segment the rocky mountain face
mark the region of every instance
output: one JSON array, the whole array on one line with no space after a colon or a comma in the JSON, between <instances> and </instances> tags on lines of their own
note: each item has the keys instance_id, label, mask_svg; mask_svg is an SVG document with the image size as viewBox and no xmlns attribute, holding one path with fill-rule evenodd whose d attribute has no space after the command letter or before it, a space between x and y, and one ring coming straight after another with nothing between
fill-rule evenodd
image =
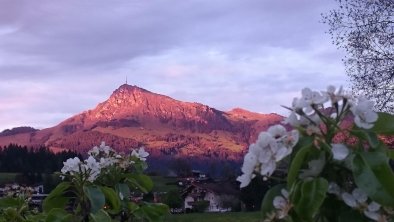
<instances>
[{"instance_id":1,"label":"rocky mountain face","mask_svg":"<svg viewBox=\"0 0 394 222\"><path fill-rule=\"evenodd\" d=\"M55 150L68 149L84 152L103 141L118 150L123 151L141 146L145 146L150 152L153 157L193 157L236 161L241 159L249 143L255 140L259 132L266 129L271 125L281 122L283 117L276 114L260 114L237 108L227 112L221 111L202 104L179 101L166 96L150 92L138 87L125 84L116 89L110 97L95 108L74 116L53 127L41 130L37 130L25 128L21 130L11 130L0 134L0 145L2 146L14 143L30 146L36 146L45 145Z\"/></svg>"}]
</instances>

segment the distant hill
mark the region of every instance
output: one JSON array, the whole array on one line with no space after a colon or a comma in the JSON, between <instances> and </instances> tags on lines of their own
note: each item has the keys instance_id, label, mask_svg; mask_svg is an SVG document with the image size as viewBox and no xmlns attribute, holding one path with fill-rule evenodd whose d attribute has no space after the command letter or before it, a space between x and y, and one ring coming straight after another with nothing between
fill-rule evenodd
<instances>
[{"instance_id":1,"label":"distant hill","mask_svg":"<svg viewBox=\"0 0 394 222\"><path fill-rule=\"evenodd\" d=\"M36 129L31 127L23 126L21 127L16 127L11 129L7 129L1 132L0 135L1 136L10 136L18 134L27 133L32 133L39 130Z\"/></svg>"}]
</instances>

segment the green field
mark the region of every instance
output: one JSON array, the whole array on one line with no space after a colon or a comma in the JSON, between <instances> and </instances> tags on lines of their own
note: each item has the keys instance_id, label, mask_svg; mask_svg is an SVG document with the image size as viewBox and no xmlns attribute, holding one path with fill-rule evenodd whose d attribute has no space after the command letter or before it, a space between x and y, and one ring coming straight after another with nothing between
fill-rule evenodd
<instances>
[{"instance_id":1,"label":"green field","mask_svg":"<svg viewBox=\"0 0 394 222\"><path fill-rule=\"evenodd\" d=\"M166 192L170 190L177 189L179 189L178 188L175 183L176 182L176 178L171 178L160 176L151 176L152 181L153 179L154 184L153 191L158 192Z\"/></svg>"},{"instance_id":2,"label":"green field","mask_svg":"<svg viewBox=\"0 0 394 222\"><path fill-rule=\"evenodd\" d=\"M230 213L194 213L186 214L170 215L166 217L164 221L167 222L257 222L261 221L261 216L260 212L232 212Z\"/></svg>"},{"instance_id":3,"label":"green field","mask_svg":"<svg viewBox=\"0 0 394 222\"><path fill-rule=\"evenodd\" d=\"M0 185L2 184L11 183L15 181L15 177L20 173L0 173Z\"/></svg>"}]
</instances>

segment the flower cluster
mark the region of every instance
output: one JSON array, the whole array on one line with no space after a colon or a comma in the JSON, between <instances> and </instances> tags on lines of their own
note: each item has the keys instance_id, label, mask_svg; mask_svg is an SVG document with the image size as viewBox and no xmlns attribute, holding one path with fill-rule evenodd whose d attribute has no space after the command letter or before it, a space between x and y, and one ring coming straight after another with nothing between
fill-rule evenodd
<instances>
[{"instance_id":1,"label":"flower cluster","mask_svg":"<svg viewBox=\"0 0 394 222\"><path fill-rule=\"evenodd\" d=\"M281 125L274 125L269 128L266 132L261 132L255 144L251 144L248 152L245 156L243 165L241 170L243 174L236 179L241 182L241 188L247 186L255 175L256 172L264 176L271 176L276 168L276 163L280 161L290 154L291 154L293 148L298 141L299 133L295 130L287 131L286 128Z\"/></svg>"},{"instance_id":2,"label":"flower cluster","mask_svg":"<svg viewBox=\"0 0 394 222\"><path fill-rule=\"evenodd\" d=\"M330 221L335 219L346 220L347 215L346 211L358 212L367 219L380 222L391 221L394 217L394 211L392 207L394 203L393 186L394 177L388 159L393 159L390 149L380 139L380 135L394 135L394 115L386 113L378 113L373 110L375 103L361 96L354 96L341 87L338 89L330 85L325 91L314 91L308 88L304 88L301 93L301 97L294 98L290 107L284 107L291 111L289 116L285 118L281 125L272 126L265 132L260 133L256 142L250 145L241 169L242 175L237 178L241 188L246 187L257 174L263 175L263 180L269 179L280 182L286 181L286 184L276 184L265 195L262 206L264 221L315 221L319 220ZM337 201L330 201L336 198L343 202L343 207L334 212L323 208L336 208ZM289 170L283 169L277 170L277 166L288 166ZM343 189L329 180L344 185ZM287 174L286 180L278 177ZM278 161L287 160L279 165ZM294 130L285 130L291 126ZM289 190L280 190L285 186ZM281 173L273 176L275 171Z\"/></svg>"},{"instance_id":3,"label":"flower cluster","mask_svg":"<svg viewBox=\"0 0 394 222\"><path fill-rule=\"evenodd\" d=\"M294 98L291 108L287 108L293 112L285 119L285 123L287 123L294 127L298 127L302 126L313 132L319 131L318 127L322 120L322 116L321 111L327 108L335 108L335 112L330 117L338 119L343 118L348 111L350 110L354 117L354 121L357 126L361 128L368 129L372 128L374 123L378 117L377 113L373 111L374 102L362 97L354 98L348 93L343 90L342 87L337 90L334 86L329 86L326 91L313 91L308 88L303 88L301 98Z\"/></svg>"},{"instance_id":4,"label":"flower cluster","mask_svg":"<svg viewBox=\"0 0 394 222\"><path fill-rule=\"evenodd\" d=\"M88 153L88 158L82 161L77 157L71 158L67 160L63 163L64 165L61 171L62 175L61 176L63 180L67 175L79 175L86 179L90 182L93 182L97 179L101 172L112 166L117 165L121 168L125 169L129 168L134 163L137 158L141 161L145 161L149 153L146 152L143 147L137 150L133 150L131 154L127 156L119 154L114 150L105 144L103 141L100 146L96 146L91 149Z\"/></svg>"},{"instance_id":5,"label":"flower cluster","mask_svg":"<svg viewBox=\"0 0 394 222\"><path fill-rule=\"evenodd\" d=\"M329 185L328 193L335 195L339 199L343 200L346 205L354 209L361 211L367 217L375 221L382 222L386 222L388 217L381 205L373 201L369 200L367 194L362 190L358 188L352 189L354 190L350 193L343 191L336 183L332 182Z\"/></svg>"},{"instance_id":6,"label":"flower cluster","mask_svg":"<svg viewBox=\"0 0 394 222\"><path fill-rule=\"evenodd\" d=\"M63 163L64 165L62 169L61 170L62 176L61 174L62 179L64 179L66 174L68 174L73 175L78 174L82 175L86 177L88 181L93 182L97 177L100 173L101 168L99 164L92 156L88 156L90 157L82 162L81 161L78 157L71 158L67 160Z\"/></svg>"},{"instance_id":7,"label":"flower cluster","mask_svg":"<svg viewBox=\"0 0 394 222\"><path fill-rule=\"evenodd\" d=\"M292 206L289 200L289 194L287 190L283 189L281 191L281 195L274 198L273 203L274 208L277 210L276 214L276 218L281 219L285 218L292 207Z\"/></svg>"},{"instance_id":8,"label":"flower cluster","mask_svg":"<svg viewBox=\"0 0 394 222\"><path fill-rule=\"evenodd\" d=\"M27 186L23 186L16 184L8 184L10 185L6 185L3 190L4 194L4 196L11 197L18 197L26 199L28 199L32 196L35 191L34 188Z\"/></svg>"}]
</instances>

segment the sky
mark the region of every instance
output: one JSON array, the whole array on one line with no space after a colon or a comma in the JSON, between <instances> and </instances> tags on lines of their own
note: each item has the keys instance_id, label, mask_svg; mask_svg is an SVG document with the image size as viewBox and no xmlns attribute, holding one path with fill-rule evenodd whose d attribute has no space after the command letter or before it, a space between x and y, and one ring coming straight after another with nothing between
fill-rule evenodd
<instances>
[{"instance_id":1,"label":"sky","mask_svg":"<svg viewBox=\"0 0 394 222\"><path fill-rule=\"evenodd\" d=\"M128 78L129 85L135 85L156 93L167 95L178 100L201 103L225 111L240 107L254 112L288 114L280 105L290 105L293 97L299 96L302 88L307 87L322 91L329 85L350 87L341 59L344 54L331 43L327 25L321 22L321 15L336 7L335 0L214 0L73 0L0 0L0 130L20 126L31 126L39 129L53 126L74 115L94 107L108 98Z\"/></svg>"}]
</instances>

